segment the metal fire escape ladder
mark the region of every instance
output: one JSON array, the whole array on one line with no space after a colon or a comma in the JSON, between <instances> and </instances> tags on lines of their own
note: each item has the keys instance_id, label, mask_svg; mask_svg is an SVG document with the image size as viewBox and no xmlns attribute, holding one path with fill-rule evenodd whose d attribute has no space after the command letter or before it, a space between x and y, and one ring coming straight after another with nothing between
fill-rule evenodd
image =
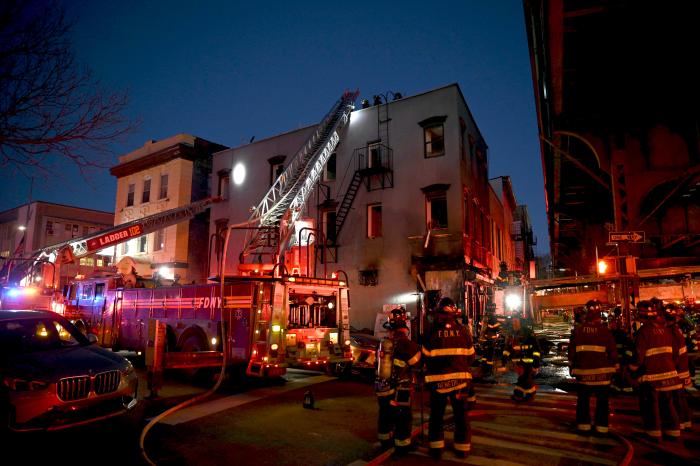
<instances>
[{"instance_id":1,"label":"metal fire escape ladder","mask_svg":"<svg viewBox=\"0 0 700 466\"><path fill-rule=\"evenodd\" d=\"M333 152L339 141L338 131L348 122L350 113L354 108L354 102L360 91L351 92L346 91L323 119L309 139L296 154L284 171L277 179L249 218L248 224L259 226L247 232L244 249L241 253L240 260L242 264L251 256L269 255L273 264L284 249L291 235L294 223L301 215L306 201L325 166L328 159Z\"/></svg>"},{"instance_id":2,"label":"metal fire escape ladder","mask_svg":"<svg viewBox=\"0 0 700 466\"><path fill-rule=\"evenodd\" d=\"M336 236L339 234L344 224L360 186L361 186L363 176L359 170L356 170L349 184L345 194L338 208L336 215Z\"/></svg>"}]
</instances>

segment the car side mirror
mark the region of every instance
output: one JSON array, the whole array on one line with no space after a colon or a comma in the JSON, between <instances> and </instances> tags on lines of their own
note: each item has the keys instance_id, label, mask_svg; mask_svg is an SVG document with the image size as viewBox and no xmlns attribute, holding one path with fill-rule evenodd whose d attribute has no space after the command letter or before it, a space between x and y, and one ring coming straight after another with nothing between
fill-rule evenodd
<instances>
[{"instance_id":1,"label":"car side mirror","mask_svg":"<svg viewBox=\"0 0 700 466\"><path fill-rule=\"evenodd\" d=\"M98 337L94 334L91 333L87 335L87 338L91 345L92 344L96 344L98 341Z\"/></svg>"}]
</instances>

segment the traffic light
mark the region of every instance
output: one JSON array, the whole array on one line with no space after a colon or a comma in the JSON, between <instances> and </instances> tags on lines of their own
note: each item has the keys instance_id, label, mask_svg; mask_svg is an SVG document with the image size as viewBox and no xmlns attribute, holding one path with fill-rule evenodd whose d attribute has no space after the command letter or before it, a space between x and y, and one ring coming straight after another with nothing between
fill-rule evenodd
<instances>
[{"instance_id":1,"label":"traffic light","mask_svg":"<svg viewBox=\"0 0 700 466\"><path fill-rule=\"evenodd\" d=\"M599 274L604 275L607 271L609 267L608 263L604 260L599 260L597 265Z\"/></svg>"}]
</instances>

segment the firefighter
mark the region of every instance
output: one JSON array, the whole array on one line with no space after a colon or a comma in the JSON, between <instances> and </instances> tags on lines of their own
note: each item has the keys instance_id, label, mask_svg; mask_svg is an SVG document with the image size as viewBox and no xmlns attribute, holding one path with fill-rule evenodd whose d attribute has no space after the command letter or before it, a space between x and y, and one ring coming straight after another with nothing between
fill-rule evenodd
<instances>
[{"instance_id":1,"label":"firefighter","mask_svg":"<svg viewBox=\"0 0 700 466\"><path fill-rule=\"evenodd\" d=\"M586 434L591 432L591 423L590 402L591 396L595 396L596 402L594 424L596 434L607 435L609 428L609 395L612 376L618 369L617 353L615 341L611 332L601 321L601 306L599 300L591 300L586 303L587 314L583 322L573 330L570 341L568 357L571 375L577 378L577 401L576 416L577 430L581 433Z\"/></svg>"},{"instance_id":2,"label":"firefighter","mask_svg":"<svg viewBox=\"0 0 700 466\"><path fill-rule=\"evenodd\" d=\"M500 330L501 324L493 313L489 313L486 325L484 329L482 338L480 338L480 342L483 348L483 352L480 363L481 363L481 378L488 377L493 374L495 358L496 348L500 335Z\"/></svg>"},{"instance_id":3,"label":"firefighter","mask_svg":"<svg viewBox=\"0 0 700 466\"><path fill-rule=\"evenodd\" d=\"M430 390L429 447L430 456L440 460L445 445L443 427L445 409L448 399L451 404L455 426L454 441L455 455L463 459L471 449L471 435L468 417L468 405L469 391L472 384L472 377L470 370L475 354L471 333L457 319L457 307L452 299L445 297L440 300L434 323L424 342L422 351L426 358L426 369L425 382Z\"/></svg>"},{"instance_id":4,"label":"firefighter","mask_svg":"<svg viewBox=\"0 0 700 466\"><path fill-rule=\"evenodd\" d=\"M676 368L678 375L683 387L673 391L673 403L678 415L680 428L683 430L692 430L691 415L687 401L685 388L691 386L691 379L689 370L688 349L686 343L686 339L679 326L679 322L682 317L683 310L679 305L673 303L665 305L665 318L667 327L671 329L678 347L678 358Z\"/></svg>"},{"instance_id":5,"label":"firefighter","mask_svg":"<svg viewBox=\"0 0 700 466\"><path fill-rule=\"evenodd\" d=\"M635 341L636 354L635 360L630 366L630 370L639 383L640 408L645 435L650 441L659 442L662 437L662 428L666 437L672 440L680 438L680 427L676 410L672 401L673 397L672 391L682 388L676 369L676 365L678 357L678 348L672 333L665 325L662 319L663 308L658 309L659 299L649 303L639 302L638 307L639 318L644 321L636 336Z\"/></svg>"},{"instance_id":6,"label":"firefighter","mask_svg":"<svg viewBox=\"0 0 700 466\"><path fill-rule=\"evenodd\" d=\"M512 332L508 339L502 355L502 362L504 367L509 362L515 364L515 368L518 378L511 399L518 402L525 401L530 401L534 399L537 388L535 384L534 378L539 370L541 355L538 343L529 325L523 325L519 317L513 317L511 322L512 328Z\"/></svg>"},{"instance_id":7,"label":"firefighter","mask_svg":"<svg viewBox=\"0 0 700 466\"><path fill-rule=\"evenodd\" d=\"M609 328L615 341L618 359L619 369L613 376L611 384L611 389L613 393L622 394L630 394L634 392L634 384L629 372L629 364L633 363L634 355L634 342L624 327L622 319L615 318L609 322Z\"/></svg>"},{"instance_id":8,"label":"firefighter","mask_svg":"<svg viewBox=\"0 0 700 466\"><path fill-rule=\"evenodd\" d=\"M383 448L387 448L393 445L397 454L402 454L408 451L411 444L412 416L411 403L414 381L412 368L416 367L421 358L421 353L417 343L409 339L409 323L405 308L393 309L390 318L384 325L390 334L380 342L378 354L377 376L375 383L375 390L377 397L379 410L378 415L378 438Z\"/></svg>"}]
</instances>

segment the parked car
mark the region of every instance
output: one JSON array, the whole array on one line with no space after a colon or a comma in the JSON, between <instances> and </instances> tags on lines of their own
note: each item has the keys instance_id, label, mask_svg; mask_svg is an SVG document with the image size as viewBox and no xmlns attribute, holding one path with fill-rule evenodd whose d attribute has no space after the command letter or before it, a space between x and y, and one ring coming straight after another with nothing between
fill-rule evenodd
<instances>
[{"instance_id":1,"label":"parked car","mask_svg":"<svg viewBox=\"0 0 700 466\"><path fill-rule=\"evenodd\" d=\"M58 314L48 311L26 310L0 310L0 421L2 430L18 431L55 430L90 423L130 412L137 404L137 376L131 363L120 355L95 345L96 339L94 335L85 336L70 322Z\"/></svg>"},{"instance_id":2,"label":"parked car","mask_svg":"<svg viewBox=\"0 0 700 466\"><path fill-rule=\"evenodd\" d=\"M373 380L376 368L376 352L381 339L372 335L363 333L350 333L350 342L353 360L351 370L354 374L365 376Z\"/></svg>"}]
</instances>

